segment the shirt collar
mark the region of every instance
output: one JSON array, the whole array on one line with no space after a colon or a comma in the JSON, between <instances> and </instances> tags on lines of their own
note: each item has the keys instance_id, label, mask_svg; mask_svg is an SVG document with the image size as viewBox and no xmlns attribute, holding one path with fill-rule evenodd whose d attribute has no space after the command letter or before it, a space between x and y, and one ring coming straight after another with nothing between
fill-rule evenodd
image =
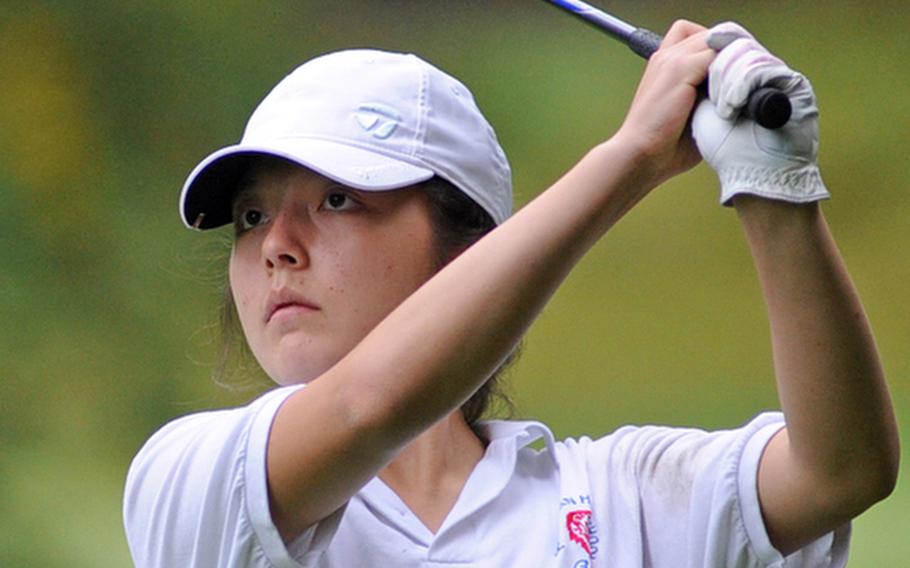
<instances>
[{"instance_id":1,"label":"shirt collar","mask_svg":"<svg viewBox=\"0 0 910 568\"><path fill-rule=\"evenodd\" d=\"M553 461L555 467L559 467L556 457L554 436L550 429L542 423L535 421L488 420L480 423L483 432L490 442L515 439L515 453L542 438L545 444L546 452Z\"/></svg>"}]
</instances>

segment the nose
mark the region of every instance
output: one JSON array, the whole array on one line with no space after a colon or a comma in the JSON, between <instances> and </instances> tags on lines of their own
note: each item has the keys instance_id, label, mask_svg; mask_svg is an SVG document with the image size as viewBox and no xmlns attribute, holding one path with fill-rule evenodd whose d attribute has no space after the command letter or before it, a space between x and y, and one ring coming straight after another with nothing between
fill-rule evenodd
<instances>
[{"instance_id":1,"label":"nose","mask_svg":"<svg viewBox=\"0 0 910 568\"><path fill-rule=\"evenodd\" d=\"M309 262L304 230L300 223L295 220L293 214L282 212L269 223L268 231L262 243L262 257L267 269L271 271L277 268L288 269L298 269L307 266Z\"/></svg>"}]
</instances>

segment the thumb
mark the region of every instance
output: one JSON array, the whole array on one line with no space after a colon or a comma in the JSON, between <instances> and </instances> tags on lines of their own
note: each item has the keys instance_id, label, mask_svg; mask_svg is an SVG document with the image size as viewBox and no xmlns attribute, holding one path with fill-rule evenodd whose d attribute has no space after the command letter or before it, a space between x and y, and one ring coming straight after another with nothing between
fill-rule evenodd
<instances>
[{"instance_id":1,"label":"thumb","mask_svg":"<svg viewBox=\"0 0 910 568\"><path fill-rule=\"evenodd\" d=\"M718 152L733 130L734 122L723 118L719 115L715 106L707 97L701 101L693 114L692 121L692 134L698 149L704 160L714 167Z\"/></svg>"}]
</instances>

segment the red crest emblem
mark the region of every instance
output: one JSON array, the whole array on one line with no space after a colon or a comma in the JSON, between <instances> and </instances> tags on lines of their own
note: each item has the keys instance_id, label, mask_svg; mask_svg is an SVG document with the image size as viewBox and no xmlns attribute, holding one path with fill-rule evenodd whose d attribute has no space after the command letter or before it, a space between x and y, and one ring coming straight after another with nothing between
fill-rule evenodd
<instances>
[{"instance_id":1,"label":"red crest emblem","mask_svg":"<svg viewBox=\"0 0 910 568\"><path fill-rule=\"evenodd\" d=\"M591 533L592 510L576 510L568 513L566 519L567 527L570 539L578 544L591 556L592 552L590 539Z\"/></svg>"}]
</instances>

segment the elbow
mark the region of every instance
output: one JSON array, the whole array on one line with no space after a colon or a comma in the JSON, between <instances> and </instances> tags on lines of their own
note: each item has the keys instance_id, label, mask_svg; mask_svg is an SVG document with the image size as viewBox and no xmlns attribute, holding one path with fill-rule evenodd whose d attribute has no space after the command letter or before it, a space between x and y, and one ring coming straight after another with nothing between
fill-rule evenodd
<instances>
[{"instance_id":1,"label":"elbow","mask_svg":"<svg viewBox=\"0 0 910 568\"><path fill-rule=\"evenodd\" d=\"M897 482L897 469L896 464L894 466L884 467L877 471L869 473L863 477L863 486L857 493L862 497L862 511L887 498L894 492Z\"/></svg>"},{"instance_id":2,"label":"elbow","mask_svg":"<svg viewBox=\"0 0 910 568\"><path fill-rule=\"evenodd\" d=\"M855 517L874 505L886 499L894 492L898 480L900 460L900 449L895 435L895 441L880 451L878 455L859 460L852 469L852 473L841 487L841 502L846 502L847 506L851 511L850 517Z\"/></svg>"},{"instance_id":3,"label":"elbow","mask_svg":"<svg viewBox=\"0 0 910 568\"><path fill-rule=\"evenodd\" d=\"M850 490L856 499L855 504L861 506L859 513L889 497L894 491L898 482L901 457L901 448L899 432L896 419L893 412L879 412L879 422L871 421L871 427L865 437L866 442L857 447L842 454L842 464L848 464L844 469L844 475L835 476L844 483L844 489ZM853 501L848 496L847 501Z\"/></svg>"},{"instance_id":4,"label":"elbow","mask_svg":"<svg viewBox=\"0 0 910 568\"><path fill-rule=\"evenodd\" d=\"M886 499L894 492L898 479L900 452L895 435L894 442L881 445L876 448L865 448L862 453L843 456L835 463L830 463L826 468L808 476L807 495L811 495L817 511L824 511L831 527L857 517L876 504Z\"/></svg>"},{"instance_id":5,"label":"elbow","mask_svg":"<svg viewBox=\"0 0 910 568\"><path fill-rule=\"evenodd\" d=\"M874 465L869 465L868 469L872 472L869 476L870 490L869 494L873 504L885 499L892 494L896 487L899 475L901 452L899 435L896 420L891 420L891 428L887 430L887 434L879 447L878 453L872 461Z\"/></svg>"},{"instance_id":6,"label":"elbow","mask_svg":"<svg viewBox=\"0 0 910 568\"><path fill-rule=\"evenodd\" d=\"M899 475L901 450L898 436L896 431L893 436L893 440L881 457L876 472L871 481L872 489L870 493L873 500L873 504L885 499L891 495L896 487Z\"/></svg>"}]
</instances>

